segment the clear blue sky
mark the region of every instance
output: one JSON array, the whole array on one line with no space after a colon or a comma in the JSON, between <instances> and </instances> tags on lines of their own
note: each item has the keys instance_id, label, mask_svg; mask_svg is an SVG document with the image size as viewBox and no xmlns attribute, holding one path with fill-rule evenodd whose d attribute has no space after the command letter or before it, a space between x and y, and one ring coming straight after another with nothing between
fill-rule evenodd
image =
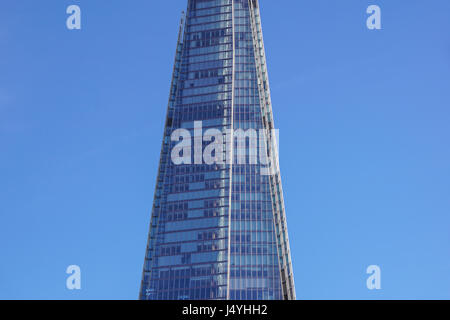
<instances>
[{"instance_id":1,"label":"clear blue sky","mask_svg":"<svg viewBox=\"0 0 450 320\"><path fill-rule=\"evenodd\" d=\"M263 23L276 125L280 129L282 173L298 299L450 298L450 31L450 1L324 0L261 1ZM0 299L137 299L140 281L180 14L186 8L186 0L157 1L3 0L0 7ZM82 31L69 31L66 27L66 7L76 3L82 8ZM366 7L375 3L382 8L382 31L369 31L366 27ZM369 291L366 287L366 267L373 264L380 265L382 272L382 291ZM66 269L72 263L82 268L82 291L66 290Z\"/></svg>"}]
</instances>

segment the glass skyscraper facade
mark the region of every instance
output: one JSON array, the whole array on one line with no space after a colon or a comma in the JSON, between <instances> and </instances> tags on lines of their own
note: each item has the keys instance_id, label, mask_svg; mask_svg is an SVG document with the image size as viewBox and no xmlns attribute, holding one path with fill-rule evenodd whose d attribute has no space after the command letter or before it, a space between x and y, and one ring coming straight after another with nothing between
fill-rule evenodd
<instances>
[{"instance_id":1,"label":"glass skyscraper facade","mask_svg":"<svg viewBox=\"0 0 450 320\"><path fill-rule=\"evenodd\" d=\"M274 128L258 0L189 0L187 10L181 22L165 126L140 293L140 300L198 300L268 300L295 299L295 293L278 158L277 143ZM193 146L192 153L181 152L190 160L179 163L173 159L174 151L187 137L176 139L173 134L181 129L189 132ZM224 132L223 149L217 148L212 153L217 161L205 161L202 154L210 142L219 140L217 132ZM261 161L251 161L255 142ZM252 137L251 132L258 132L258 138ZM200 148L200 155L195 148Z\"/></svg>"}]
</instances>

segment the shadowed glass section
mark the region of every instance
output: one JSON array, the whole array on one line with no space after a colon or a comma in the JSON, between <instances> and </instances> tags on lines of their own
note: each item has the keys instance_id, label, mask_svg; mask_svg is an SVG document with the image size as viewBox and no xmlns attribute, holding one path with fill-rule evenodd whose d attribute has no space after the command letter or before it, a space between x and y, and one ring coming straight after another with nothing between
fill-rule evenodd
<instances>
[{"instance_id":1,"label":"shadowed glass section","mask_svg":"<svg viewBox=\"0 0 450 320\"><path fill-rule=\"evenodd\" d=\"M222 130L231 128L232 84L232 9L231 0L225 1L189 1L185 24L177 56L172 93L170 100L155 201L141 291L140 299L227 299L229 183L229 170L227 165L208 165L204 164L176 165L171 161L170 155L175 143L171 142L170 136L174 130L181 128L188 129L194 138L194 121L202 121L203 129L214 128Z\"/></svg>"}]
</instances>

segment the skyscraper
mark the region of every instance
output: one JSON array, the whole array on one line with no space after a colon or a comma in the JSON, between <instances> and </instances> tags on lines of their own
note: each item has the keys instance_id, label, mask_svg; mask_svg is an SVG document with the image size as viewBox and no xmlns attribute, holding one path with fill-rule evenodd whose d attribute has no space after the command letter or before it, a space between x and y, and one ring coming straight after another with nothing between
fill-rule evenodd
<instances>
[{"instance_id":1,"label":"skyscraper","mask_svg":"<svg viewBox=\"0 0 450 320\"><path fill-rule=\"evenodd\" d=\"M295 292L278 159L277 141L273 121L270 95L258 0L188 0L187 11L181 22L165 126L140 293L140 299L163 300L196 299L238 300L295 299Z\"/></svg>"}]
</instances>

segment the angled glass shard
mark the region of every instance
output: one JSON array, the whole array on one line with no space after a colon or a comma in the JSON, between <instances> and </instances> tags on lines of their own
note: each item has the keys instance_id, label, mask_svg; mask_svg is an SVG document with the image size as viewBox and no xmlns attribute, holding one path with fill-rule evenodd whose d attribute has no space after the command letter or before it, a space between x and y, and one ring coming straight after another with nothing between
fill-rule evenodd
<instances>
[{"instance_id":1,"label":"angled glass shard","mask_svg":"<svg viewBox=\"0 0 450 320\"><path fill-rule=\"evenodd\" d=\"M295 292L278 158L277 141L274 128L258 0L189 0L187 10L181 22L168 107L140 292L140 300L270 300L295 299ZM185 162L179 163L173 159L181 153L176 148L181 142L188 144L192 151L181 152ZM224 147L213 150L214 162L206 158L209 143L218 141ZM188 133L178 140L173 134L181 130ZM253 152L256 144L258 156Z\"/></svg>"}]
</instances>

